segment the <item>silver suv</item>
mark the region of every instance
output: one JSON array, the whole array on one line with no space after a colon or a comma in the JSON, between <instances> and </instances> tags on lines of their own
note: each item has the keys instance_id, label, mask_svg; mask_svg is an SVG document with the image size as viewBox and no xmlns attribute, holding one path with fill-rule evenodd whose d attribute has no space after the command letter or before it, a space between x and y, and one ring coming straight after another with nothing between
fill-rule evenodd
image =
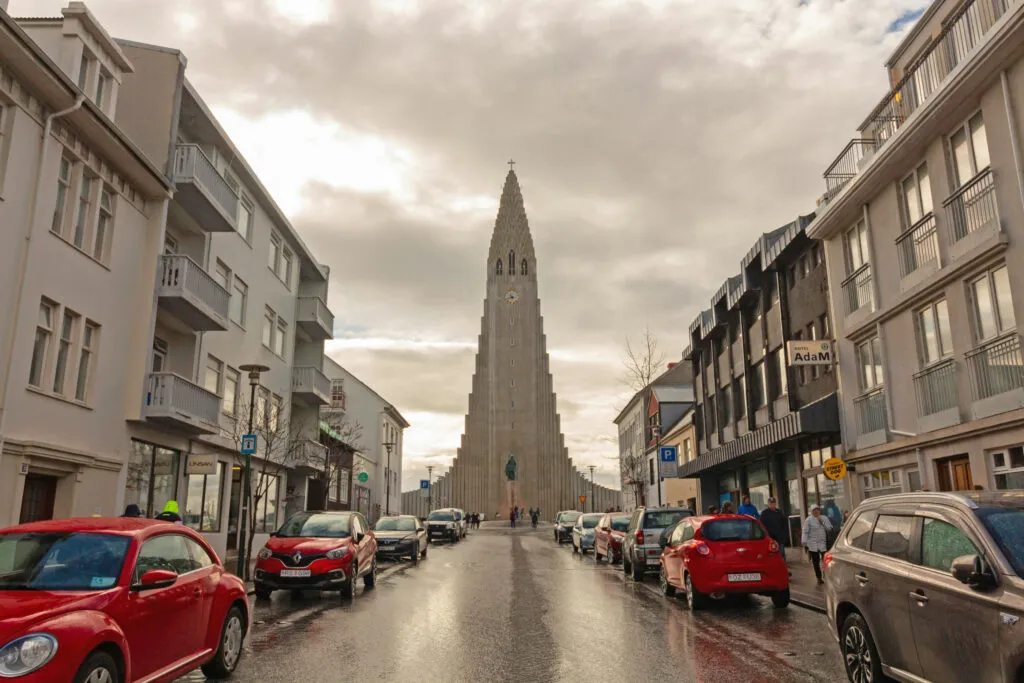
<instances>
[{"instance_id":1,"label":"silver suv","mask_svg":"<svg viewBox=\"0 0 1024 683\"><path fill-rule=\"evenodd\" d=\"M933 493L894 494L867 500L856 509L832 548L824 557L827 613L832 633L838 640L849 679L857 683L883 680L883 675L903 681L1024 681L1024 624L1017 624L1024 614L1024 497L1015 493Z\"/></svg>"},{"instance_id":2,"label":"silver suv","mask_svg":"<svg viewBox=\"0 0 1024 683\"><path fill-rule=\"evenodd\" d=\"M678 507L663 507L659 508L639 507L634 510L622 543L623 569L624 573L631 576L636 581L641 581L645 573L659 570L661 552L660 539L663 531L672 526L681 519L693 515L689 509Z\"/></svg>"}]
</instances>

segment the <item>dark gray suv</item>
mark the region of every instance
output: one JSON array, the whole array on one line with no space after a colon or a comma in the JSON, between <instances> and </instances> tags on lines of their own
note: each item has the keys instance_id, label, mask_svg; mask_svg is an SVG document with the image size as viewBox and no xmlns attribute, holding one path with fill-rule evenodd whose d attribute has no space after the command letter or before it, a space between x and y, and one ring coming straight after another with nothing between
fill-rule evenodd
<instances>
[{"instance_id":1,"label":"dark gray suv","mask_svg":"<svg viewBox=\"0 0 1024 683\"><path fill-rule=\"evenodd\" d=\"M637 581L641 581L646 573L659 570L662 549L660 539L663 532L681 519L693 515L689 509L677 507L639 507L634 510L622 543L623 571Z\"/></svg>"},{"instance_id":2,"label":"dark gray suv","mask_svg":"<svg viewBox=\"0 0 1024 683\"><path fill-rule=\"evenodd\" d=\"M921 493L886 496L867 500L856 509L831 550L824 557L827 613L833 635L838 639L848 677L855 683L881 681L884 675L902 681L1024 681L1024 623L1018 623L1024 613L1024 493Z\"/></svg>"}]
</instances>

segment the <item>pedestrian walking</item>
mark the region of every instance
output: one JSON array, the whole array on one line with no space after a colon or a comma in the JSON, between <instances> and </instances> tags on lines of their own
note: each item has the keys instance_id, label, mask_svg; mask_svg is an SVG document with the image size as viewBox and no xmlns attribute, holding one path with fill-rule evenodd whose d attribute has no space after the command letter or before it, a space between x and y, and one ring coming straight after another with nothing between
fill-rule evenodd
<instances>
[{"instance_id":1,"label":"pedestrian walking","mask_svg":"<svg viewBox=\"0 0 1024 683\"><path fill-rule=\"evenodd\" d=\"M735 514L734 505L731 501L725 501L722 505L721 510L721 514Z\"/></svg>"},{"instance_id":2,"label":"pedestrian walking","mask_svg":"<svg viewBox=\"0 0 1024 683\"><path fill-rule=\"evenodd\" d=\"M138 505L134 504L130 504L126 506L126 507L122 517L138 518L142 517L141 511Z\"/></svg>"},{"instance_id":3,"label":"pedestrian walking","mask_svg":"<svg viewBox=\"0 0 1024 683\"><path fill-rule=\"evenodd\" d=\"M763 510L760 514L760 520L765 527L770 537L778 543L784 560L785 556L786 541L788 534L788 527L786 515L777 507L777 502L775 497L769 497L768 502L768 507Z\"/></svg>"},{"instance_id":4,"label":"pedestrian walking","mask_svg":"<svg viewBox=\"0 0 1024 683\"><path fill-rule=\"evenodd\" d=\"M517 509L512 509L509 514L510 520L510 528L516 528L516 523Z\"/></svg>"},{"instance_id":5,"label":"pedestrian walking","mask_svg":"<svg viewBox=\"0 0 1024 683\"><path fill-rule=\"evenodd\" d=\"M171 500L166 503L162 512L154 518L158 520L170 522L181 525L182 523L182 519L179 514L179 507L177 501Z\"/></svg>"},{"instance_id":6,"label":"pedestrian walking","mask_svg":"<svg viewBox=\"0 0 1024 683\"><path fill-rule=\"evenodd\" d=\"M813 566L818 585L823 583L822 573L820 564L822 555L828 550L828 539L833 527L829 519L821 514L819 505L813 504L809 515L804 524L802 535L802 545L806 548Z\"/></svg>"},{"instance_id":7,"label":"pedestrian walking","mask_svg":"<svg viewBox=\"0 0 1024 683\"><path fill-rule=\"evenodd\" d=\"M759 514L757 508L751 504L751 500L749 494L742 496L742 502L738 509L738 514L750 516L756 519L759 519Z\"/></svg>"}]
</instances>

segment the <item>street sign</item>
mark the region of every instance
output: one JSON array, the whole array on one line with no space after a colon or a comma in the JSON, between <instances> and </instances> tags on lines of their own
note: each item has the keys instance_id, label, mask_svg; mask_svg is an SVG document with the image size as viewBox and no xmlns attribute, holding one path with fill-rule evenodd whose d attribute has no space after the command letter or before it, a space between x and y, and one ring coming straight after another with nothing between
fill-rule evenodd
<instances>
[{"instance_id":1,"label":"street sign","mask_svg":"<svg viewBox=\"0 0 1024 683\"><path fill-rule=\"evenodd\" d=\"M835 359L832 341L827 340L803 340L787 342L789 366L832 365Z\"/></svg>"},{"instance_id":2,"label":"street sign","mask_svg":"<svg viewBox=\"0 0 1024 683\"><path fill-rule=\"evenodd\" d=\"M659 470L661 478L675 478L678 472L677 459L679 449L675 446L661 446L659 450L659 459L660 463Z\"/></svg>"},{"instance_id":3,"label":"street sign","mask_svg":"<svg viewBox=\"0 0 1024 683\"><path fill-rule=\"evenodd\" d=\"M828 479L836 481L843 479L847 474L847 465L842 459L833 457L827 460L823 464L823 472Z\"/></svg>"},{"instance_id":4,"label":"street sign","mask_svg":"<svg viewBox=\"0 0 1024 683\"><path fill-rule=\"evenodd\" d=\"M187 459L186 470L186 475L217 475L219 463L217 456L213 454L189 454Z\"/></svg>"},{"instance_id":5,"label":"street sign","mask_svg":"<svg viewBox=\"0 0 1024 683\"><path fill-rule=\"evenodd\" d=\"M420 490L422 498L428 498L429 496L430 483L429 480L420 480Z\"/></svg>"},{"instance_id":6,"label":"street sign","mask_svg":"<svg viewBox=\"0 0 1024 683\"><path fill-rule=\"evenodd\" d=\"M251 455L256 453L257 445L257 438L255 434L246 434L242 436L241 443L241 447L240 451L242 455Z\"/></svg>"},{"instance_id":7,"label":"street sign","mask_svg":"<svg viewBox=\"0 0 1024 683\"><path fill-rule=\"evenodd\" d=\"M585 504L587 497L586 495L581 495L579 496L578 497L579 501L581 504Z\"/></svg>"},{"instance_id":8,"label":"street sign","mask_svg":"<svg viewBox=\"0 0 1024 683\"><path fill-rule=\"evenodd\" d=\"M361 483L366 483L369 479L369 474L364 471L357 474L357 480Z\"/></svg>"}]
</instances>

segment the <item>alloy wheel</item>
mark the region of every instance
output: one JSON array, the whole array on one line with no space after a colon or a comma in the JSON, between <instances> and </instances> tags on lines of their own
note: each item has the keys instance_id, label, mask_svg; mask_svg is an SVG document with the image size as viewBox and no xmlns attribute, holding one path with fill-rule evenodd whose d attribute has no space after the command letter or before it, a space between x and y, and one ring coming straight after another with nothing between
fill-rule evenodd
<instances>
[{"instance_id":1,"label":"alloy wheel","mask_svg":"<svg viewBox=\"0 0 1024 683\"><path fill-rule=\"evenodd\" d=\"M225 667L230 670L233 670L238 661L241 653L243 638L243 630L241 620L237 613L232 613L229 618L224 630L222 648L223 646L223 659Z\"/></svg>"},{"instance_id":2,"label":"alloy wheel","mask_svg":"<svg viewBox=\"0 0 1024 683\"><path fill-rule=\"evenodd\" d=\"M873 679L872 670L873 666L871 652L864 633L859 626L853 625L847 629L844 639L843 648L846 667L851 680L855 683L872 683Z\"/></svg>"},{"instance_id":3,"label":"alloy wheel","mask_svg":"<svg viewBox=\"0 0 1024 683\"><path fill-rule=\"evenodd\" d=\"M105 667L101 666L90 672L88 676L84 679L84 683L112 683L115 679L109 670Z\"/></svg>"},{"instance_id":4,"label":"alloy wheel","mask_svg":"<svg viewBox=\"0 0 1024 683\"><path fill-rule=\"evenodd\" d=\"M688 573L685 578L685 582L686 598L689 609L693 612L695 605L694 592L691 579Z\"/></svg>"}]
</instances>

